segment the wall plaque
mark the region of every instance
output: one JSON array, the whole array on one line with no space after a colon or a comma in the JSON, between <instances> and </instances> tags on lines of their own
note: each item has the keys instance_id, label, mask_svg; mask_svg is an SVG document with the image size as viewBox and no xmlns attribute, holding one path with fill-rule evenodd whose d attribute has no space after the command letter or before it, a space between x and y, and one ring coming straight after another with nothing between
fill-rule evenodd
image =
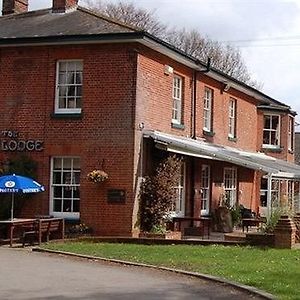
<instances>
[{"instance_id":1,"label":"wall plaque","mask_svg":"<svg viewBox=\"0 0 300 300\"><path fill-rule=\"evenodd\" d=\"M126 198L126 194L125 190L119 189L109 189L107 193L107 199L108 203L122 204L125 203Z\"/></svg>"}]
</instances>

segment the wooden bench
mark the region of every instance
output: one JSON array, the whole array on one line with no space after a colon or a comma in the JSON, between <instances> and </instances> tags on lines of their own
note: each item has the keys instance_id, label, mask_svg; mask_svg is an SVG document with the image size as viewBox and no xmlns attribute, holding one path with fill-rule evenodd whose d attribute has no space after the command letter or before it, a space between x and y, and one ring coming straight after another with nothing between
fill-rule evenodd
<instances>
[{"instance_id":1,"label":"wooden bench","mask_svg":"<svg viewBox=\"0 0 300 300\"><path fill-rule=\"evenodd\" d=\"M33 227L29 228L24 227L23 230L23 248L25 245L27 240L29 240L32 245L36 240L40 246L43 240L47 241L47 243L50 239L50 236L54 234L58 235L60 239L64 239L64 234L65 228L64 219L60 218L49 218L45 219L37 219L35 222Z\"/></svg>"}]
</instances>

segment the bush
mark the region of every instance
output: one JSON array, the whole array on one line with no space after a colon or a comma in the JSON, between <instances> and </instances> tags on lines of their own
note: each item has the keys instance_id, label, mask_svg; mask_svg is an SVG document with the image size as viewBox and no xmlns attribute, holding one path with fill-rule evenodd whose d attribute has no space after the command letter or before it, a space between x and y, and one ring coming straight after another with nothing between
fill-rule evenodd
<instances>
[{"instance_id":1,"label":"bush","mask_svg":"<svg viewBox=\"0 0 300 300\"><path fill-rule=\"evenodd\" d=\"M164 221L166 213L174 209L177 196L177 192L175 188L180 180L182 163L181 159L175 156L170 156L162 161L156 169L154 176L146 176L141 186L140 197L140 226L142 231L147 231L149 232L154 229L165 225Z\"/></svg>"}]
</instances>

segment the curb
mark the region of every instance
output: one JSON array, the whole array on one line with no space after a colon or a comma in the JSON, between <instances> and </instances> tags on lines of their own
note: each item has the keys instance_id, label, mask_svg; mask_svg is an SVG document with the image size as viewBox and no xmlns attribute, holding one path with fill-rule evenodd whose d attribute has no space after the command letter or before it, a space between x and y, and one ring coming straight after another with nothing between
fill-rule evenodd
<instances>
[{"instance_id":1,"label":"curb","mask_svg":"<svg viewBox=\"0 0 300 300\"><path fill-rule=\"evenodd\" d=\"M275 296L267 292L258 289L254 287L241 284L225 279L220 278L215 276L204 274L196 272L191 272L183 270L170 268L166 267L162 267L141 263L132 262L115 259L111 259L93 256L89 255L85 255L68 252L52 250L43 249L38 247L34 247L31 251L38 252L42 252L70 256L82 258L92 260L96 260L126 265L131 266L142 267L171 272L194 277L215 282L227 285L246 292L250 294L259 296L265 299L271 300L275 300L276 298Z\"/></svg>"}]
</instances>

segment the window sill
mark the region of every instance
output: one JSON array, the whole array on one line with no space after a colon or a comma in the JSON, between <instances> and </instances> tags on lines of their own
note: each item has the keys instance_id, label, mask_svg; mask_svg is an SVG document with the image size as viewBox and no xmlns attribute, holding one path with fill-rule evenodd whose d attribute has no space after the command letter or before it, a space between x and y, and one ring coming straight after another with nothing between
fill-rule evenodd
<instances>
[{"instance_id":1,"label":"window sill","mask_svg":"<svg viewBox=\"0 0 300 300\"><path fill-rule=\"evenodd\" d=\"M216 134L214 132L210 131L203 130L203 135L209 136L212 137Z\"/></svg>"},{"instance_id":2,"label":"window sill","mask_svg":"<svg viewBox=\"0 0 300 300\"><path fill-rule=\"evenodd\" d=\"M182 124L171 123L171 127L177 129L184 130L185 128L186 127Z\"/></svg>"},{"instance_id":3,"label":"window sill","mask_svg":"<svg viewBox=\"0 0 300 300\"><path fill-rule=\"evenodd\" d=\"M278 153L282 152L283 148L281 147L268 147L262 146L262 150L265 152L269 152Z\"/></svg>"},{"instance_id":4,"label":"window sill","mask_svg":"<svg viewBox=\"0 0 300 300\"><path fill-rule=\"evenodd\" d=\"M232 137L228 136L228 140L233 142L237 142L237 138L236 137Z\"/></svg>"},{"instance_id":5,"label":"window sill","mask_svg":"<svg viewBox=\"0 0 300 300\"><path fill-rule=\"evenodd\" d=\"M51 113L51 115L50 115L52 119L76 119L76 120L84 118L83 117L83 113Z\"/></svg>"}]
</instances>

